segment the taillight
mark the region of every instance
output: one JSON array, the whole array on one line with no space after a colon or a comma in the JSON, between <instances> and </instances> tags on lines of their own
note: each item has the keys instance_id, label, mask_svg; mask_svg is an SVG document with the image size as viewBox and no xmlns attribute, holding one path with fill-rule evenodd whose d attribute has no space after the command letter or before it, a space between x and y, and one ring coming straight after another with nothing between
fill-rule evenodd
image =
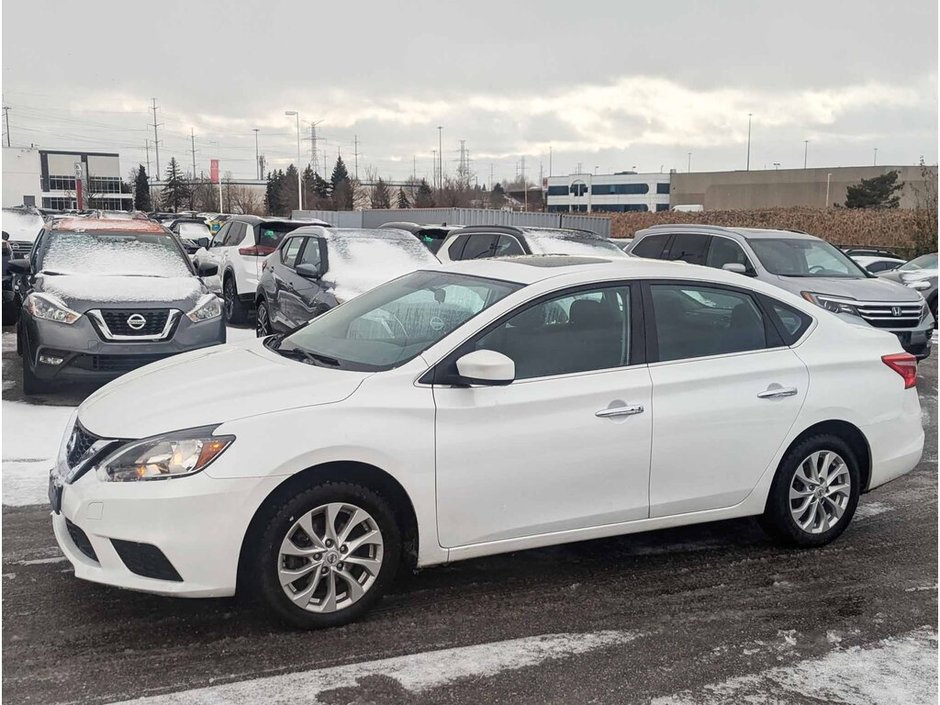
<instances>
[{"instance_id":1,"label":"taillight","mask_svg":"<svg viewBox=\"0 0 940 705\"><path fill-rule=\"evenodd\" d=\"M917 365L916 358L912 355L908 353L898 353L896 354L886 355L881 358L884 363L902 377L904 381L904 388L908 389L915 387L917 378Z\"/></svg>"},{"instance_id":2,"label":"taillight","mask_svg":"<svg viewBox=\"0 0 940 705\"><path fill-rule=\"evenodd\" d=\"M276 248L268 246L251 246L253 247L241 248L238 250L239 254L245 256L267 256L274 252Z\"/></svg>"}]
</instances>

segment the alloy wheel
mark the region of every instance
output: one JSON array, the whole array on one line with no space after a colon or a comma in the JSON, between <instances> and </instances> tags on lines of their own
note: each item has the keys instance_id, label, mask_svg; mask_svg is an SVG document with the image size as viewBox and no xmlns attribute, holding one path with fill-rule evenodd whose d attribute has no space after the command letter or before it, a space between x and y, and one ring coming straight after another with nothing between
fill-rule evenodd
<instances>
[{"instance_id":1,"label":"alloy wheel","mask_svg":"<svg viewBox=\"0 0 940 705\"><path fill-rule=\"evenodd\" d=\"M360 600L374 584L382 566L384 547L382 534L376 521L366 510L345 501L321 505L297 519L287 532L280 546L277 569L281 586L288 598L299 608L315 613L333 613L349 607Z\"/></svg>"},{"instance_id":2,"label":"alloy wheel","mask_svg":"<svg viewBox=\"0 0 940 705\"><path fill-rule=\"evenodd\" d=\"M811 534L820 534L826 532L839 522L849 503L851 495L851 476L848 467L842 457L833 451L822 450L812 453L799 464L792 478L789 491L789 502L791 515L795 523L804 531Z\"/></svg>"},{"instance_id":3,"label":"alloy wheel","mask_svg":"<svg viewBox=\"0 0 940 705\"><path fill-rule=\"evenodd\" d=\"M234 306L234 299L236 294L234 288L234 282L229 278L225 283L223 289L223 301L226 315L226 319L230 321L232 317Z\"/></svg>"},{"instance_id":4,"label":"alloy wheel","mask_svg":"<svg viewBox=\"0 0 940 705\"><path fill-rule=\"evenodd\" d=\"M258 304L256 319L256 337L265 337L270 335L270 326L266 304L263 301Z\"/></svg>"}]
</instances>

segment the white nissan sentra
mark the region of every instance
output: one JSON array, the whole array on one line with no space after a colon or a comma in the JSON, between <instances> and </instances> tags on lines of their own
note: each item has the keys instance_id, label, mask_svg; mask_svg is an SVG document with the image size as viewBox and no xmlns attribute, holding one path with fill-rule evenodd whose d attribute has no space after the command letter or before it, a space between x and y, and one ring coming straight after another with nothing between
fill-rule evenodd
<instances>
[{"instance_id":1,"label":"white nissan sentra","mask_svg":"<svg viewBox=\"0 0 940 705\"><path fill-rule=\"evenodd\" d=\"M339 306L292 333L186 353L127 374L98 391L80 406L65 438L49 485L56 538L80 578L136 590L192 597L254 592L280 617L303 628L337 625L358 617L388 589L400 564L420 567L515 550L752 515L777 539L794 546L821 546L841 535L852 518L860 494L911 470L921 458L923 439L914 360L891 334L857 325L773 286L717 270L677 263L580 257L530 256L437 266L405 275Z\"/></svg>"}]
</instances>

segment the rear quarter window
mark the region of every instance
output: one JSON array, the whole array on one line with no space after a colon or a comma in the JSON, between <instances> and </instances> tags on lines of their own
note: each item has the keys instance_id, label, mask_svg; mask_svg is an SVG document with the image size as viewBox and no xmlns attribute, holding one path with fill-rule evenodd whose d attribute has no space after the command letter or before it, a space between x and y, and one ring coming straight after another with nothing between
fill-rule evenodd
<instances>
[{"instance_id":1,"label":"rear quarter window","mask_svg":"<svg viewBox=\"0 0 940 705\"><path fill-rule=\"evenodd\" d=\"M661 259L666 244L670 236L666 234L649 235L643 238L630 250L630 254L640 257L655 259Z\"/></svg>"},{"instance_id":2,"label":"rear quarter window","mask_svg":"<svg viewBox=\"0 0 940 705\"><path fill-rule=\"evenodd\" d=\"M771 312L773 321L784 343L789 346L797 342L803 335L811 324L813 319L808 315L776 300L769 297L763 296L763 303Z\"/></svg>"}]
</instances>

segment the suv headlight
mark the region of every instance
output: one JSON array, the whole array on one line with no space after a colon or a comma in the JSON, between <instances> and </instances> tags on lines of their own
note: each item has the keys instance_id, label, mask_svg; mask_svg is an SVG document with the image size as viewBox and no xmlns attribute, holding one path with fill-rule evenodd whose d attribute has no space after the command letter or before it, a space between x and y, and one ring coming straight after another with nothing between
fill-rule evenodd
<instances>
[{"instance_id":1,"label":"suv headlight","mask_svg":"<svg viewBox=\"0 0 940 705\"><path fill-rule=\"evenodd\" d=\"M235 436L212 436L215 426L209 426L170 433L141 440L121 447L98 464L96 472L99 480L117 482L157 480L193 475L204 469L234 442Z\"/></svg>"},{"instance_id":2,"label":"suv headlight","mask_svg":"<svg viewBox=\"0 0 940 705\"><path fill-rule=\"evenodd\" d=\"M803 298L833 313L842 313L857 316L861 315L856 308L856 304L853 300L805 291L801 293Z\"/></svg>"},{"instance_id":3,"label":"suv headlight","mask_svg":"<svg viewBox=\"0 0 940 705\"><path fill-rule=\"evenodd\" d=\"M24 305L25 310L31 315L36 318L62 323L70 325L77 321L82 315L67 307L65 303L53 295L44 293L31 293L26 298Z\"/></svg>"},{"instance_id":4,"label":"suv headlight","mask_svg":"<svg viewBox=\"0 0 940 705\"><path fill-rule=\"evenodd\" d=\"M222 306L218 297L213 294L207 294L201 298L193 309L186 314L189 319L194 322L199 322L219 317L222 313Z\"/></svg>"}]
</instances>

